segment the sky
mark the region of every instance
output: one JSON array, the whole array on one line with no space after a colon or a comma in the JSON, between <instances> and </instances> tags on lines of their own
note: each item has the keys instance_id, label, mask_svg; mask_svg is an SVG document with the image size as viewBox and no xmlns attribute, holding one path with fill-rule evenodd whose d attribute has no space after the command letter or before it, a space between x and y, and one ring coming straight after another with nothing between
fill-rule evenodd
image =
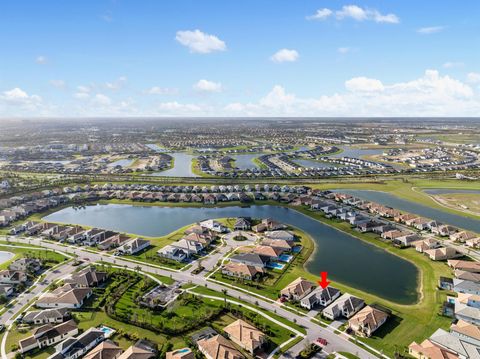
<instances>
[{"instance_id":1,"label":"sky","mask_svg":"<svg viewBox=\"0 0 480 359\"><path fill-rule=\"evenodd\" d=\"M480 0L325 1L317 0L93 0L17 0L0 2L0 118L25 117L240 116L479 116L480 107Z\"/></svg>"}]
</instances>

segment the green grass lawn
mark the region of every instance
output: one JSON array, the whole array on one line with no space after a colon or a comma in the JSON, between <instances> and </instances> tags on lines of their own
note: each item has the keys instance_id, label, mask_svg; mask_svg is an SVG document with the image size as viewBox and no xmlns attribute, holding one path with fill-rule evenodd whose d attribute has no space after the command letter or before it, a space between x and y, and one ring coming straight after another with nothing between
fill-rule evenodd
<instances>
[{"instance_id":1,"label":"green grass lawn","mask_svg":"<svg viewBox=\"0 0 480 359\"><path fill-rule=\"evenodd\" d=\"M25 256L38 258L41 259L50 265L64 261L67 258L61 254L52 251L38 246L13 243L4 241L0 241L0 251L4 251L13 253L14 255L11 260L0 264L0 270L5 269L14 261ZM25 246L32 247L35 249L20 248L20 246Z\"/></svg>"}]
</instances>

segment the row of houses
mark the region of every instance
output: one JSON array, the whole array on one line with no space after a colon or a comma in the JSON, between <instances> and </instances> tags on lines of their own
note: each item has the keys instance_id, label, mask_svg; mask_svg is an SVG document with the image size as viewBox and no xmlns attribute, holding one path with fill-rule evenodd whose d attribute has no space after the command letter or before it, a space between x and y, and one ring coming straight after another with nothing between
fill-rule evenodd
<instances>
[{"instance_id":1,"label":"row of houses","mask_svg":"<svg viewBox=\"0 0 480 359\"><path fill-rule=\"evenodd\" d=\"M384 311L373 306L365 305L364 300L348 293L341 294L340 290L331 286L325 288L317 287L311 282L299 277L280 291L281 300L298 302L300 306L309 310L321 310L321 315L330 320L336 320L341 317L348 320L348 326L356 335L364 337L369 337L381 326L387 321L389 314Z\"/></svg>"},{"instance_id":2,"label":"row of houses","mask_svg":"<svg viewBox=\"0 0 480 359\"><path fill-rule=\"evenodd\" d=\"M186 262L195 257L205 255L208 250L214 245L214 241L218 238L219 235L228 231L228 228L219 222L214 220L206 220L195 225L187 229L184 236L177 241L158 250L157 253L158 256L179 262Z\"/></svg>"},{"instance_id":3,"label":"row of houses","mask_svg":"<svg viewBox=\"0 0 480 359\"><path fill-rule=\"evenodd\" d=\"M15 228L16 233L24 233L30 236L37 235L47 239L83 246L95 246L99 249L104 250L111 250L115 249L116 253L122 255L133 255L149 247L151 241L140 238L132 238L126 235L113 231L97 228L85 229L79 225L73 226L53 223L29 221L20 225Z\"/></svg>"}]
</instances>

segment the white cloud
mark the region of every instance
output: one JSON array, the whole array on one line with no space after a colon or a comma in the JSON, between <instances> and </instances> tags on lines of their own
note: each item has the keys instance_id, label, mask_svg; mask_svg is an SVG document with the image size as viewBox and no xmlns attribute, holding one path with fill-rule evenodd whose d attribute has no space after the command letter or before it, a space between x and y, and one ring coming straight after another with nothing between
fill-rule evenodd
<instances>
[{"instance_id":1,"label":"white cloud","mask_svg":"<svg viewBox=\"0 0 480 359\"><path fill-rule=\"evenodd\" d=\"M341 54L346 54L352 50L348 47L340 47L336 50Z\"/></svg>"},{"instance_id":2,"label":"white cloud","mask_svg":"<svg viewBox=\"0 0 480 359\"><path fill-rule=\"evenodd\" d=\"M46 56L40 55L36 57L35 61L37 64L44 65L48 63L48 58Z\"/></svg>"},{"instance_id":3,"label":"white cloud","mask_svg":"<svg viewBox=\"0 0 480 359\"><path fill-rule=\"evenodd\" d=\"M210 53L216 51L226 51L226 45L224 41L220 40L217 36L208 34L207 34L197 29L193 31L178 31L176 34L176 40L181 44L189 48L190 52L203 54Z\"/></svg>"},{"instance_id":4,"label":"white cloud","mask_svg":"<svg viewBox=\"0 0 480 359\"><path fill-rule=\"evenodd\" d=\"M3 91L0 95L0 114L3 116L15 116L13 117L22 116L36 116L43 115L45 110L43 99L39 96L34 94L30 95L25 91L17 87L10 90Z\"/></svg>"},{"instance_id":5,"label":"white cloud","mask_svg":"<svg viewBox=\"0 0 480 359\"><path fill-rule=\"evenodd\" d=\"M49 81L50 85L56 88L61 89L65 89L67 86L66 82L63 80L58 79L54 79Z\"/></svg>"},{"instance_id":6,"label":"white cloud","mask_svg":"<svg viewBox=\"0 0 480 359\"><path fill-rule=\"evenodd\" d=\"M174 116L183 115L193 115L204 114L208 112L208 108L195 104L185 104L174 101L172 102L166 102L158 104L158 110L157 114L162 115L176 115Z\"/></svg>"},{"instance_id":7,"label":"white cloud","mask_svg":"<svg viewBox=\"0 0 480 359\"><path fill-rule=\"evenodd\" d=\"M297 61L299 57L299 53L296 50L286 49L285 48L278 51L273 55L271 56L270 60L277 63L288 62L293 62Z\"/></svg>"},{"instance_id":8,"label":"white cloud","mask_svg":"<svg viewBox=\"0 0 480 359\"><path fill-rule=\"evenodd\" d=\"M221 83L217 82L214 82L203 79L202 79L193 85L193 89L200 92L214 93L215 92L222 92L223 88Z\"/></svg>"},{"instance_id":9,"label":"white cloud","mask_svg":"<svg viewBox=\"0 0 480 359\"><path fill-rule=\"evenodd\" d=\"M309 20L325 20L335 14L336 20L351 19L358 21L373 21L377 23L381 23L398 24L400 20L397 15L393 14L394 13L382 14L379 10L373 9L363 8L357 5L344 5L341 9L336 11L326 8L321 9L317 10L315 14L305 17Z\"/></svg>"},{"instance_id":10,"label":"white cloud","mask_svg":"<svg viewBox=\"0 0 480 359\"><path fill-rule=\"evenodd\" d=\"M431 34L438 33L444 30L446 28L443 26L432 26L430 27L424 27L417 29L417 32L421 34L427 35Z\"/></svg>"},{"instance_id":11,"label":"white cloud","mask_svg":"<svg viewBox=\"0 0 480 359\"><path fill-rule=\"evenodd\" d=\"M23 90L17 87L10 90L4 91L0 97L3 101L10 103L23 104L39 102L41 101L41 97L37 95L29 95Z\"/></svg>"},{"instance_id":12,"label":"white cloud","mask_svg":"<svg viewBox=\"0 0 480 359\"><path fill-rule=\"evenodd\" d=\"M145 91L146 94L153 95L177 95L179 92L180 91L176 88L166 88L157 86L153 86Z\"/></svg>"},{"instance_id":13,"label":"white cloud","mask_svg":"<svg viewBox=\"0 0 480 359\"><path fill-rule=\"evenodd\" d=\"M384 90L384 86L380 80L363 77L355 77L345 82L345 86L347 90L354 92L371 92L382 91Z\"/></svg>"},{"instance_id":14,"label":"white cloud","mask_svg":"<svg viewBox=\"0 0 480 359\"><path fill-rule=\"evenodd\" d=\"M464 63L462 62L445 62L442 66L445 68L454 68L463 67L464 65Z\"/></svg>"},{"instance_id":15,"label":"white cloud","mask_svg":"<svg viewBox=\"0 0 480 359\"><path fill-rule=\"evenodd\" d=\"M113 91L116 91L120 89L125 85L127 81L127 77L126 76L122 76L112 82L106 82L105 85L106 88Z\"/></svg>"},{"instance_id":16,"label":"white cloud","mask_svg":"<svg viewBox=\"0 0 480 359\"><path fill-rule=\"evenodd\" d=\"M308 21L309 20L324 20L330 17L333 13L333 11L327 8L322 8L324 9L318 9L314 15L308 16L306 17Z\"/></svg>"},{"instance_id":17,"label":"white cloud","mask_svg":"<svg viewBox=\"0 0 480 359\"><path fill-rule=\"evenodd\" d=\"M476 84L480 83L480 73L471 72L467 74L467 82L471 83Z\"/></svg>"},{"instance_id":18,"label":"white cloud","mask_svg":"<svg viewBox=\"0 0 480 359\"><path fill-rule=\"evenodd\" d=\"M77 86L77 91L81 93L87 93L91 92L91 88L90 86L80 85L81 86Z\"/></svg>"},{"instance_id":19,"label":"white cloud","mask_svg":"<svg viewBox=\"0 0 480 359\"><path fill-rule=\"evenodd\" d=\"M92 100L93 100L94 104L102 106L109 106L112 104L112 100L107 96L103 94L99 93L95 95Z\"/></svg>"}]
</instances>

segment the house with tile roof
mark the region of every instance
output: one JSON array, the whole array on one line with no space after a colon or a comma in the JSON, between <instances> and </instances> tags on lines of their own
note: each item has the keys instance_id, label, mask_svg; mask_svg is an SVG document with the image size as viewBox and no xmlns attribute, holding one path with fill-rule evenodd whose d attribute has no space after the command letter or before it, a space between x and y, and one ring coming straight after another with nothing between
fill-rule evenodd
<instances>
[{"instance_id":1,"label":"house with tile roof","mask_svg":"<svg viewBox=\"0 0 480 359\"><path fill-rule=\"evenodd\" d=\"M265 270L262 268L244 264L242 263L237 263L232 262L225 264L222 268L222 273L229 276L246 279L247 280L252 280L256 278L265 274Z\"/></svg>"},{"instance_id":2,"label":"house with tile roof","mask_svg":"<svg viewBox=\"0 0 480 359\"><path fill-rule=\"evenodd\" d=\"M68 338L78 334L78 329L77 324L72 320L54 326L51 324L47 324L35 329L32 336L26 338L19 341L19 347L21 353L25 353L33 349L47 347L52 346Z\"/></svg>"},{"instance_id":3,"label":"house with tile roof","mask_svg":"<svg viewBox=\"0 0 480 359\"><path fill-rule=\"evenodd\" d=\"M267 337L265 334L254 326L240 319L239 319L225 327L224 331L228 336L229 339L252 354L259 349L265 344Z\"/></svg>"},{"instance_id":4,"label":"house with tile roof","mask_svg":"<svg viewBox=\"0 0 480 359\"><path fill-rule=\"evenodd\" d=\"M51 292L46 293L42 296L36 301L35 305L40 308L79 308L83 306L85 300L89 298L92 294L92 288L83 287L81 288L75 287L69 284L65 284L64 286L58 288Z\"/></svg>"},{"instance_id":5,"label":"house with tile roof","mask_svg":"<svg viewBox=\"0 0 480 359\"><path fill-rule=\"evenodd\" d=\"M282 296L290 300L300 300L312 291L315 287L313 283L301 277L299 277L292 282L279 292Z\"/></svg>"},{"instance_id":6,"label":"house with tile roof","mask_svg":"<svg viewBox=\"0 0 480 359\"><path fill-rule=\"evenodd\" d=\"M342 316L348 319L360 310L366 303L361 299L352 295L345 293L338 299L331 304L322 311L322 315L331 320L334 320Z\"/></svg>"},{"instance_id":7,"label":"house with tile roof","mask_svg":"<svg viewBox=\"0 0 480 359\"><path fill-rule=\"evenodd\" d=\"M331 286L327 286L329 287L323 288L319 287L312 291L312 292L301 299L300 304L303 307L309 310L313 309L319 306L325 307L329 305L338 298L341 294L340 290Z\"/></svg>"},{"instance_id":8,"label":"house with tile roof","mask_svg":"<svg viewBox=\"0 0 480 359\"><path fill-rule=\"evenodd\" d=\"M212 337L207 339L202 339L197 342L198 350L208 359L241 359L245 358L243 354L238 350L235 347L233 343L224 337L220 335L216 335Z\"/></svg>"},{"instance_id":9,"label":"house with tile roof","mask_svg":"<svg viewBox=\"0 0 480 359\"><path fill-rule=\"evenodd\" d=\"M348 323L349 327L354 331L356 335L364 337L369 337L381 326L386 322L388 318L388 314L376 308L370 306L366 306L359 311L359 312L349 319Z\"/></svg>"}]
</instances>

